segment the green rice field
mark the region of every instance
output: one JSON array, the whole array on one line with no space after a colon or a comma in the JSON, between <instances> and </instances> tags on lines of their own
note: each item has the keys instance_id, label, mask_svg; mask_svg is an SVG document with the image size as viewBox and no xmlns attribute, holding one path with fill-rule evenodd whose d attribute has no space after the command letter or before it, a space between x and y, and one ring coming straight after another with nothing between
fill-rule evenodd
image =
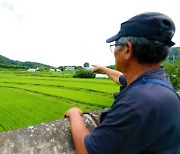
<instances>
[{"instance_id":1,"label":"green rice field","mask_svg":"<svg viewBox=\"0 0 180 154\"><path fill-rule=\"evenodd\" d=\"M40 123L47 122L63 118L64 112L72 107L77 107L81 109L85 112L105 108L111 106L113 99L113 93L119 91L119 86L109 79L82 79L72 78L72 73L68 72L37 72L15 71L8 71L0 70L0 132L26 127L31 125L35 125Z\"/></svg>"}]
</instances>

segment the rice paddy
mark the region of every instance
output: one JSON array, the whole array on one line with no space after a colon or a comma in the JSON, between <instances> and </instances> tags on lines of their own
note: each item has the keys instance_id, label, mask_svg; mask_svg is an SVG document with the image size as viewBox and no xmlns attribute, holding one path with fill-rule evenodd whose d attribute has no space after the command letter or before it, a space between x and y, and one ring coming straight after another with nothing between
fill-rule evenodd
<instances>
[{"instance_id":1,"label":"rice paddy","mask_svg":"<svg viewBox=\"0 0 180 154\"><path fill-rule=\"evenodd\" d=\"M52 121L63 118L64 112L72 107L77 107L81 109L85 112L105 108L111 106L113 99L113 93L119 91L119 86L111 81L110 79L82 79L72 78L69 72L67 73L52 72L52 73L37 72L29 73L21 71L2 71L1 69L0 74L0 132L11 130L38 124L44 122Z\"/></svg>"}]
</instances>

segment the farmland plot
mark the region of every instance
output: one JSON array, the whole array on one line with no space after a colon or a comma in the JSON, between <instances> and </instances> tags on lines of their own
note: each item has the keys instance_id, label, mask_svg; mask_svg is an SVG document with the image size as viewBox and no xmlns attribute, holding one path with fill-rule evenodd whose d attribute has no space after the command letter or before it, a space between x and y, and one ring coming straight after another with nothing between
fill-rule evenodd
<instances>
[{"instance_id":1,"label":"farmland plot","mask_svg":"<svg viewBox=\"0 0 180 154\"><path fill-rule=\"evenodd\" d=\"M62 118L63 116L64 111L68 109L69 107L73 107L75 105L69 103L46 97L29 93L25 91L2 87L0 87L1 94L0 97L0 131L2 131L9 130L36 124L43 122L49 121Z\"/></svg>"},{"instance_id":2,"label":"farmland plot","mask_svg":"<svg viewBox=\"0 0 180 154\"><path fill-rule=\"evenodd\" d=\"M112 104L113 100L112 94L118 90L119 86L115 84L110 80L96 79L83 79L65 78L61 78L58 76L45 75L33 76L33 74L24 74L0 72L0 131L5 131L37 124L62 118L65 111L71 107L78 107L85 111L95 110L103 108L108 107Z\"/></svg>"}]
</instances>

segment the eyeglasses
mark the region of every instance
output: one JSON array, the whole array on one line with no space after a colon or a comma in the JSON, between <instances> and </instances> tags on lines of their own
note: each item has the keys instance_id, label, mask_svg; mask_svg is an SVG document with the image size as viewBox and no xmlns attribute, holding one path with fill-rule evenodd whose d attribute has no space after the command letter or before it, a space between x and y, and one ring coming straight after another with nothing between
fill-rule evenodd
<instances>
[{"instance_id":1,"label":"eyeglasses","mask_svg":"<svg viewBox=\"0 0 180 154\"><path fill-rule=\"evenodd\" d=\"M119 46L123 46L125 44L120 43L122 44L118 43L120 44L111 44L110 46L110 50L113 54L114 53L115 47Z\"/></svg>"}]
</instances>

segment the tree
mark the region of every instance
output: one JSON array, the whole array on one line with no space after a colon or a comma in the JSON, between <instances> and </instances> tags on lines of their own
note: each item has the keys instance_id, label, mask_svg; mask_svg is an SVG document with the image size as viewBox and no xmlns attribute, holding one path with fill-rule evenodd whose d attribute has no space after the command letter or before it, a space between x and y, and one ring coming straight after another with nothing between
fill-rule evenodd
<instances>
[{"instance_id":1,"label":"tree","mask_svg":"<svg viewBox=\"0 0 180 154\"><path fill-rule=\"evenodd\" d=\"M175 60L174 63L168 62L170 61L165 61L163 64L165 68L166 72L169 76L172 84L173 86L176 90L180 90L180 60Z\"/></svg>"},{"instance_id":2,"label":"tree","mask_svg":"<svg viewBox=\"0 0 180 154\"><path fill-rule=\"evenodd\" d=\"M59 66L58 68L62 71L66 70L65 69L65 66Z\"/></svg>"},{"instance_id":3,"label":"tree","mask_svg":"<svg viewBox=\"0 0 180 154\"><path fill-rule=\"evenodd\" d=\"M89 63L87 62L85 62L83 66L85 67L89 67Z\"/></svg>"},{"instance_id":4,"label":"tree","mask_svg":"<svg viewBox=\"0 0 180 154\"><path fill-rule=\"evenodd\" d=\"M168 55L166 59L171 62L175 62L174 61L179 59L180 47L172 47L170 50Z\"/></svg>"}]
</instances>

